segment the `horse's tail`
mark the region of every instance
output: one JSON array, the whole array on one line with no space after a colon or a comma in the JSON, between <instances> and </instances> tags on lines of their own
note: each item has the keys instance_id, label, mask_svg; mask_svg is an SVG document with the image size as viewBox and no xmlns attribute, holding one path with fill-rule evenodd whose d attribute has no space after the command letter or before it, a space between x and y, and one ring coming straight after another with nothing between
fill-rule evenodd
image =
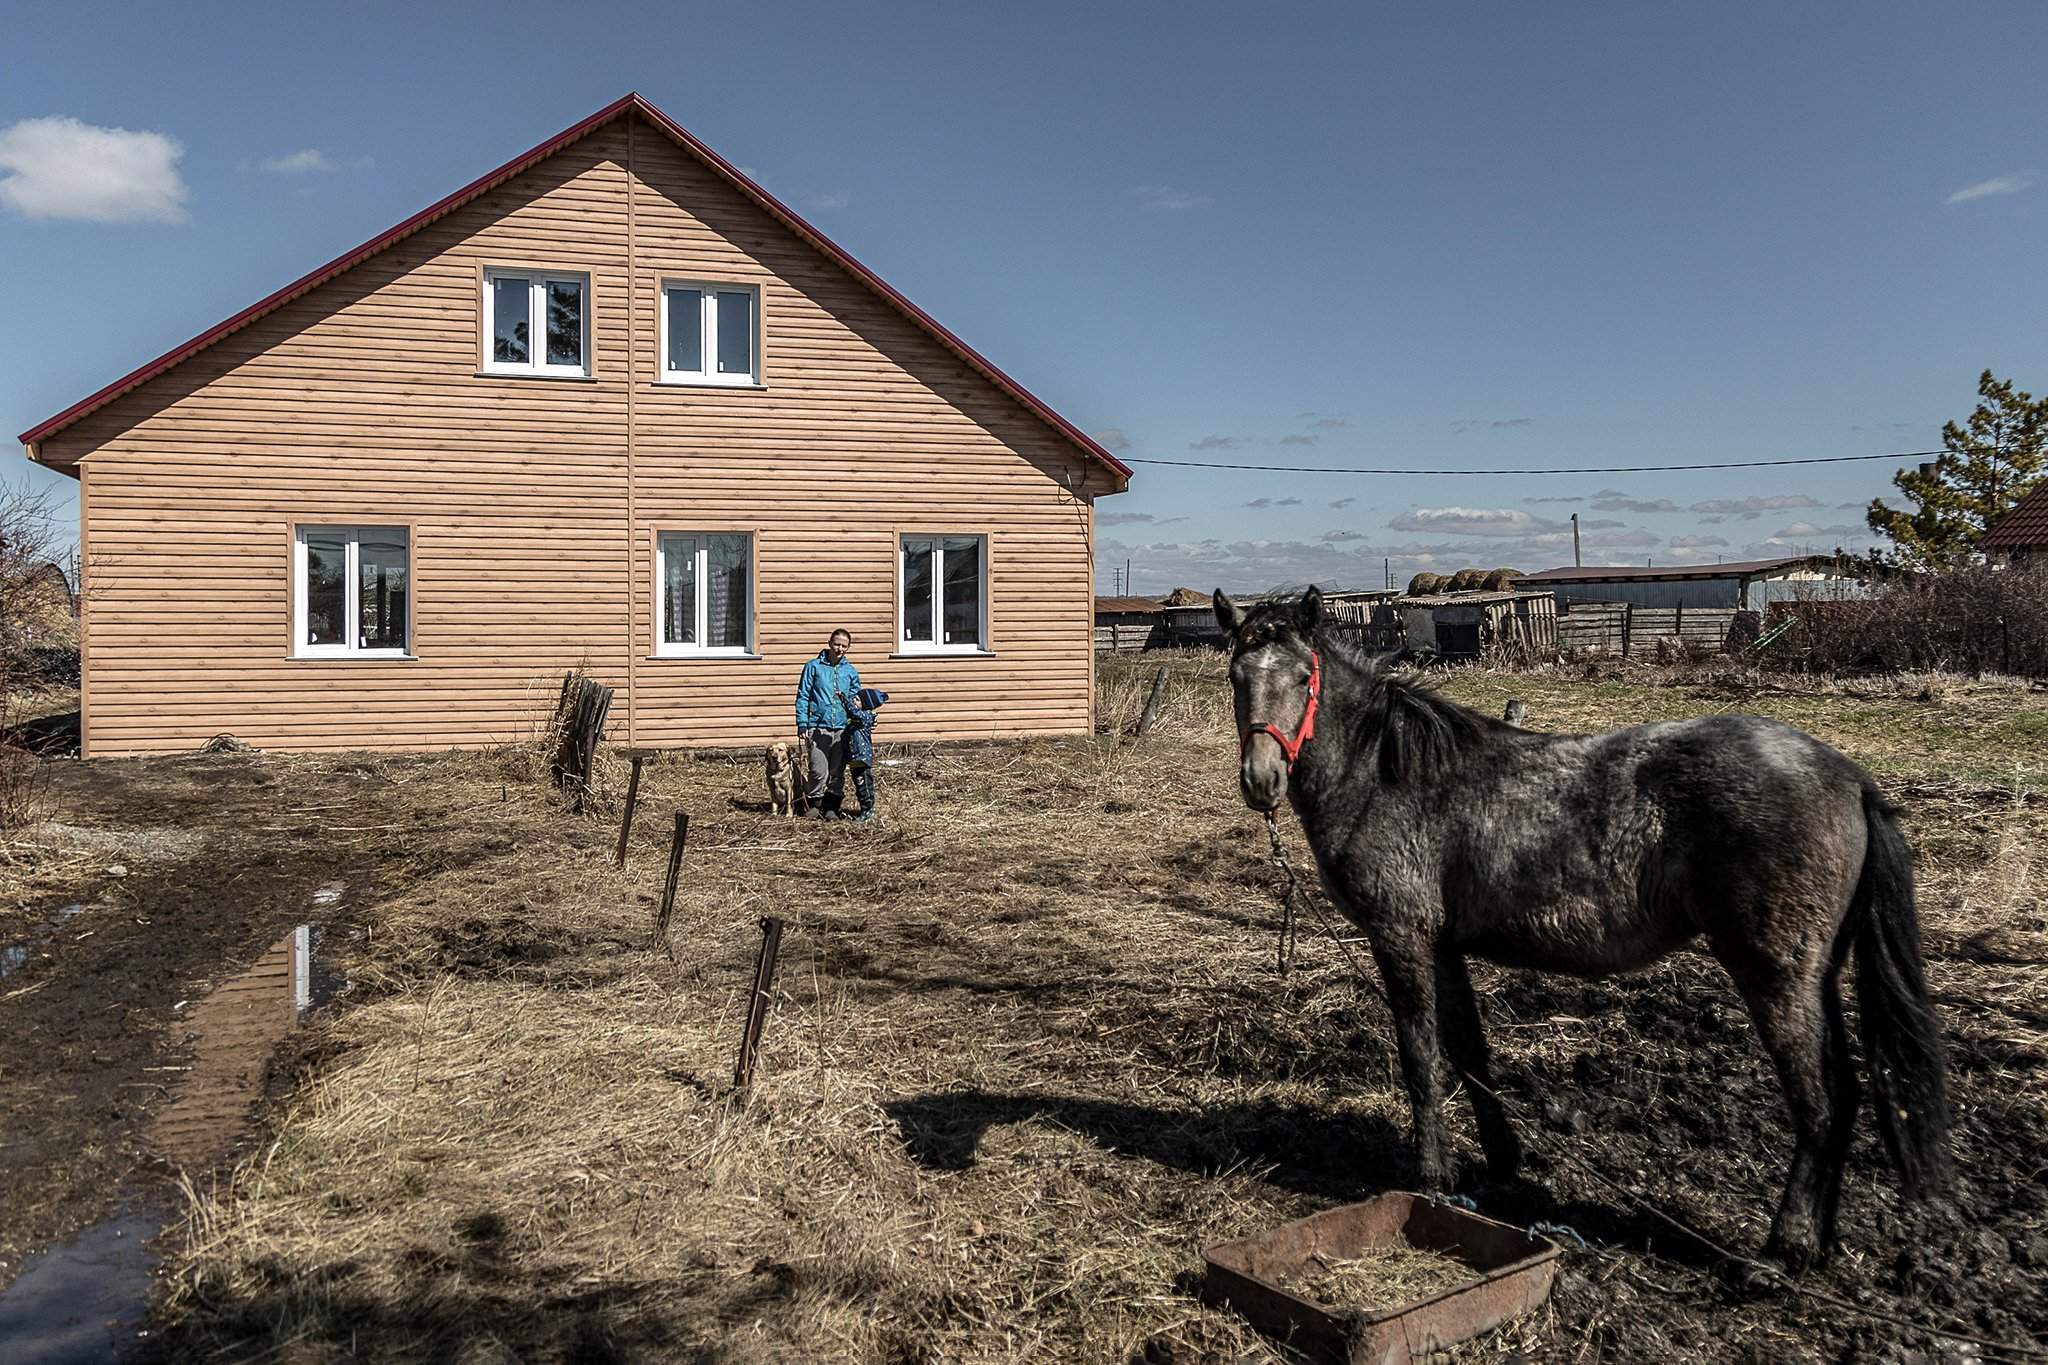
<instances>
[{"instance_id":1,"label":"horse's tail","mask_svg":"<svg viewBox=\"0 0 2048 1365\"><path fill-rule=\"evenodd\" d=\"M1938 1023L1928 992L1915 907L1910 851L1896 824L1897 811L1873 788L1866 787L1863 801L1868 832L1867 851L1850 911L1856 958L1861 1031L1874 1091L1879 1130L1909 1196L1918 1197L1941 1191L1951 1178L1944 1054Z\"/></svg>"}]
</instances>

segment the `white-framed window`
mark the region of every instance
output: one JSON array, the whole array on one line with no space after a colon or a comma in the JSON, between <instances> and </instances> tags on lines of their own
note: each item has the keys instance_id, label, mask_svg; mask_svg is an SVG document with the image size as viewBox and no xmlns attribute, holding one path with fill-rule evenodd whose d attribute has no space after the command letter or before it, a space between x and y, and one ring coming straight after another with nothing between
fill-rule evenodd
<instances>
[{"instance_id":1,"label":"white-framed window","mask_svg":"<svg viewBox=\"0 0 2048 1365\"><path fill-rule=\"evenodd\" d=\"M487 372L555 376L587 376L589 372L589 279L588 275L491 267L484 270L483 319L484 368Z\"/></svg>"},{"instance_id":2,"label":"white-framed window","mask_svg":"<svg viewBox=\"0 0 2048 1365\"><path fill-rule=\"evenodd\" d=\"M409 528L401 526L299 526L295 532L293 583L294 651L295 657L405 657L409 654L411 601Z\"/></svg>"},{"instance_id":3,"label":"white-framed window","mask_svg":"<svg viewBox=\"0 0 2048 1365\"><path fill-rule=\"evenodd\" d=\"M676 532L657 535L655 604L657 617L656 654L662 656L749 655L752 651L752 580L753 536L743 532Z\"/></svg>"},{"instance_id":4,"label":"white-framed window","mask_svg":"<svg viewBox=\"0 0 2048 1365\"><path fill-rule=\"evenodd\" d=\"M760 289L756 286L694 281L664 280L659 321L662 383L751 386L760 384Z\"/></svg>"},{"instance_id":5,"label":"white-framed window","mask_svg":"<svg viewBox=\"0 0 2048 1365\"><path fill-rule=\"evenodd\" d=\"M987 538L981 535L953 534L903 534L899 545L899 614L902 652L981 652L986 650L988 589Z\"/></svg>"}]
</instances>

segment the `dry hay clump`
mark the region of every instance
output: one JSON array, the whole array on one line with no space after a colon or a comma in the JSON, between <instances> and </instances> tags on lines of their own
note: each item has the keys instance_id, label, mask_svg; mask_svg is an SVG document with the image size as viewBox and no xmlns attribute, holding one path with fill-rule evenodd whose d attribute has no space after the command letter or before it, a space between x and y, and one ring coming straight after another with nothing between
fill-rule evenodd
<instances>
[{"instance_id":1,"label":"dry hay clump","mask_svg":"<svg viewBox=\"0 0 2048 1365\"><path fill-rule=\"evenodd\" d=\"M1160 669L1166 669L1166 688L1154 726L1154 733L1206 737L1227 736L1232 725L1228 684L1228 654L1217 649L1185 649L1099 655L1097 665L1097 731L1112 736L1134 735L1148 703Z\"/></svg>"}]
</instances>

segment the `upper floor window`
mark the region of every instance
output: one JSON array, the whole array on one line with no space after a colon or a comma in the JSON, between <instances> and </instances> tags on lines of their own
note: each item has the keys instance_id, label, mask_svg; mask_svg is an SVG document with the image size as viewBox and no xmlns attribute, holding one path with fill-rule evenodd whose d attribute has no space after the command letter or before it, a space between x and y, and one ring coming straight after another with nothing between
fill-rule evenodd
<instances>
[{"instance_id":1,"label":"upper floor window","mask_svg":"<svg viewBox=\"0 0 2048 1365\"><path fill-rule=\"evenodd\" d=\"M905 535L901 538L899 616L901 623L901 649L905 652L943 651L976 652L986 649L987 631L986 536L971 535Z\"/></svg>"},{"instance_id":2,"label":"upper floor window","mask_svg":"<svg viewBox=\"0 0 2048 1365\"><path fill-rule=\"evenodd\" d=\"M749 654L752 642L752 537L744 533L662 533L657 537L656 608L658 622L657 655Z\"/></svg>"},{"instance_id":3,"label":"upper floor window","mask_svg":"<svg viewBox=\"0 0 2048 1365\"><path fill-rule=\"evenodd\" d=\"M589 374L588 276L491 268L485 271L483 317L486 371L503 373L580 376Z\"/></svg>"},{"instance_id":4,"label":"upper floor window","mask_svg":"<svg viewBox=\"0 0 2048 1365\"><path fill-rule=\"evenodd\" d=\"M294 535L294 655L300 657L352 656L403 657L409 653L410 572L409 531L403 527L336 526L300 526Z\"/></svg>"},{"instance_id":5,"label":"upper floor window","mask_svg":"<svg viewBox=\"0 0 2048 1365\"><path fill-rule=\"evenodd\" d=\"M663 286L660 319L663 382L688 384L759 385L759 287L667 280Z\"/></svg>"}]
</instances>

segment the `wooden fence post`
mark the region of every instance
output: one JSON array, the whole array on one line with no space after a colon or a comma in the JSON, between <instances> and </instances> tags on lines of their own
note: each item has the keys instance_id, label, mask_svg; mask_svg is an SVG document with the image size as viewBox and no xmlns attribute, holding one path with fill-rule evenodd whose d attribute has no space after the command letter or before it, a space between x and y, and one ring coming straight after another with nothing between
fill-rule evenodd
<instances>
[{"instance_id":1,"label":"wooden fence post","mask_svg":"<svg viewBox=\"0 0 2048 1365\"><path fill-rule=\"evenodd\" d=\"M616 855L617 866L623 869L626 862L630 832L634 816L644 759L642 755L636 754L633 758L630 778L626 796Z\"/></svg>"},{"instance_id":2,"label":"wooden fence post","mask_svg":"<svg viewBox=\"0 0 2048 1365\"><path fill-rule=\"evenodd\" d=\"M674 900L677 892L688 827L688 813L678 809L675 818L675 824L664 889L655 924L654 944L666 947Z\"/></svg>"},{"instance_id":3,"label":"wooden fence post","mask_svg":"<svg viewBox=\"0 0 2048 1365\"><path fill-rule=\"evenodd\" d=\"M763 937L757 960L748 1012L735 1071L734 1089L743 1094L750 1088L774 976L784 922L779 917L769 916L760 920Z\"/></svg>"},{"instance_id":4,"label":"wooden fence post","mask_svg":"<svg viewBox=\"0 0 2048 1365\"><path fill-rule=\"evenodd\" d=\"M1162 663L1159 667L1136 732L1140 736L1146 736L1156 722L1163 702L1168 676L1168 666Z\"/></svg>"}]
</instances>

